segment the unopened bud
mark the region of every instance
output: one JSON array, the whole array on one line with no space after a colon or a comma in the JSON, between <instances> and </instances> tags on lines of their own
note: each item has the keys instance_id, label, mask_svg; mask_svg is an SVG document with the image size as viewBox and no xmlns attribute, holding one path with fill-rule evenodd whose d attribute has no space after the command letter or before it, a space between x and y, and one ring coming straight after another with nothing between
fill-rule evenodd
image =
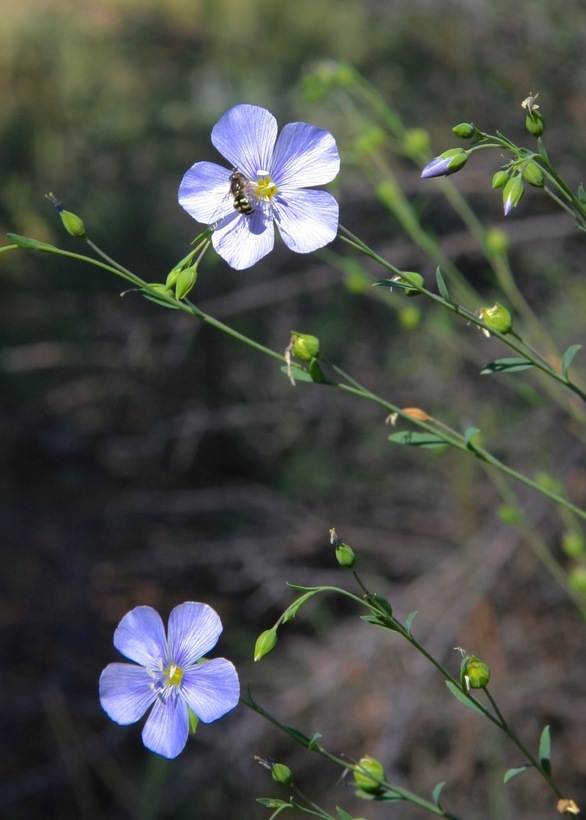
<instances>
[{"instance_id":1,"label":"unopened bud","mask_svg":"<svg viewBox=\"0 0 586 820\"><path fill-rule=\"evenodd\" d=\"M526 114L525 126L528 132L535 137L540 137L544 131L544 123L543 118L539 110L534 107L531 112Z\"/></svg>"},{"instance_id":2,"label":"unopened bud","mask_svg":"<svg viewBox=\"0 0 586 820\"><path fill-rule=\"evenodd\" d=\"M356 562L356 557L354 552L351 547L341 542L335 549L336 558L340 566L351 569L353 568Z\"/></svg>"},{"instance_id":3,"label":"unopened bud","mask_svg":"<svg viewBox=\"0 0 586 820\"><path fill-rule=\"evenodd\" d=\"M277 643L277 634L275 629L263 631L258 638L255 645L254 656L254 662L258 661L271 652Z\"/></svg>"},{"instance_id":4,"label":"unopened bud","mask_svg":"<svg viewBox=\"0 0 586 820\"><path fill-rule=\"evenodd\" d=\"M180 270L177 276L175 284L175 293L176 299L180 300L186 297L193 288L196 282L198 273L196 265Z\"/></svg>"},{"instance_id":5,"label":"unopened bud","mask_svg":"<svg viewBox=\"0 0 586 820\"><path fill-rule=\"evenodd\" d=\"M385 789L377 780L384 780L385 776L384 768L380 762L369 755L365 755L359 760L357 765L360 767L361 771L353 770L353 777L355 786L362 791L372 795Z\"/></svg>"},{"instance_id":6,"label":"unopened bud","mask_svg":"<svg viewBox=\"0 0 586 820\"><path fill-rule=\"evenodd\" d=\"M507 183L509 181L510 175L507 171L503 170L499 170L493 175L492 182L492 188L494 189L504 187Z\"/></svg>"},{"instance_id":7,"label":"unopened bud","mask_svg":"<svg viewBox=\"0 0 586 820\"><path fill-rule=\"evenodd\" d=\"M475 136L478 132L476 128L470 123L462 122L452 128L452 132L457 136L463 139L470 139Z\"/></svg>"},{"instance_id":8,"label":"unopened bud","mask_svg":"<svg viewBox=\"0 0 586 820\"><path fill-rule=\"evenodd\" d=\"M488 665L480 661L476 656L472 655L466 661L464 665L464 677L466 687L472 689L480 689L484 688L488 685L490 678L490 669Z\"/></svg>"},{"instance_id":9,"label":"unopened bud","mask_svg":"<svg viewBox=\"0 0 586 820\"><path fill-rule=\"evenodd\" d=\"M274 781L290 787L293 783L292 773L289 767L283 764L276 763L271 766L271 774Z\"/></svg>"},{"instance_id":10,"label":"unopened bud","mask_svg":"<svg viewBox=\"0 0 586 820\"><path fill-rule=\"evenodd\" d=\"M503 306L497 302L494 306L489 308L485 307L478 308L477 315L488 327L488 332L484 329L487 336L490 330L504 334L510 333L512 329L512 320L511 313Z\"/></svg>"},{"instance_id":11,"label":"unopened bud","mask_svg":"<svg viewBox=\"0 0 586 820\"><path fill-rule=\"evenodd\" d=\"M544 186L544 176L542 171L538 164L534 161L530 161L526 166L523 172L524 179L532 186L540 188Z\"/></svg>"},{"instance_id":12,"label":"unopened bud","mask_svg":"<svg viewBox=\"0 0 586 820\"><path fill-rule=\"evenodd\" d=\"M405 294L410 297L421 295L421 292L416 285L423 287L424 283L424 279L422 275L416 272L406 271L404 276L402 273L393 277L391 281L397 283L402 282L402 289Z\"/></svg>"},{"instance_id":13,"label":"unopened bud","mask_svg":"<svg viewBox=\"0 0 586 820\"><path fill-rule=\"evenodd\" d=\"M81 218L71 212L64 210L62 203L51 193L46 197L54 206L57 210L61 218L63 224L67 232L74 237L84 239L86 238L86 233L84 224Z\"/></svg>"},{"instance_id":14,"label":"unopened bud","mask_svg":"<svg viewBox=\"0 0 586 820\"><path fill-rule=\"evenodd\" d=\"M320 348L320 342L318 338L312 335L297 333L292 331L292 347L294 355L300 360L308 362L319 356Z\"/></svg>"},{"instance_id":15,"label":"unopened bud","mask_svg":"<svg viewBox=\"0 0 586 820\"><path fill-rule=\"evenodd\" d=\"M519 174L510 178L503 190L503 205L505 217L519 204L519 203L524 193L524 186L522 178Z\"/></svg>"},{"instance_id":16,"label":"unopened bud","mask_svg":"<svg viewBox=\"0 0 586 820\"><path fill-rule=\"evenodd\" d=\"M458 171L465 165L468 160L468 152L461 148L456 148L452 149L448 149L425 166L421 173L421 178L430 178L449 175Z\"/></svg>"}]
</instances>

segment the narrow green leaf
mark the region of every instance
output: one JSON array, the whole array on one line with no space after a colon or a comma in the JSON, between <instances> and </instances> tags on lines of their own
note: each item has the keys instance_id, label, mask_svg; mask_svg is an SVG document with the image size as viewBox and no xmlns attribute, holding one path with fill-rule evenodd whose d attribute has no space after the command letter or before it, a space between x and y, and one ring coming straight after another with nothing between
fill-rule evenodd
<instances>
[{"instance_id":1,"label":"narrow green leaf","mask_svg":"<svg viewBox=\"0 0 586 820\"><path fill-rule=\"evenodd\" d=\"M441 781L443 782L438 783L433 790L432 794L432 798L436 806L441 808L440 801L440 796L443 789L445 785L445 781Z\"/></svg>"},{"instance_id":2,"label":"narrow green leaf","mask_svg":"<svg viewBox=\"0 0 586 820\"><path fill-rule=\"evenodd\" d=\"M475 427L468 427L465 432L465 442L467 447L474 450L474 443L473 439L480 433L480 429Z\"/></svg>"},{"instance_id":3,"label":"narrow green leaf","mask_svg":"<svg viewBox=\"0 0 586 820\"><path fill-rule=\"evenodd\" d=\"M544 771L547 775L551 775L551 742L549 725L546 725L541 734L539 748L539 756L542 767Z\"/></svg>"},{"instance_id":4,"label":"narrow green leaf","mask_svg":"<svg viewBox=\"0 0 586 820\"><path fill-rule=\"evenodd\" d=\"M387 287L391 288L397 284L390 279L382 279L384 280L379 280L373 283L372 282L372 287Z\"/></svg>"},{"instance_id":5,"label":"narrow green leaf","mask_svg":"<svg viewBox=\"0 0 586 820\"><path fill-rule=\"evenodd\" d=\"M293 808L290 804L278 799L274 798L256 798L256 802L268 808L274 809L278 809L282 810L286 808Z\"/></svg>"},{"instance_id":6,"label":"narrow green leaf","mask_svg":"<svg viewBox=\"0 0 586 820\"><path fill-rule=\"evenodd\" d=\"M292 365L290 369L286 366L282 366L280 369L288 378L291 372L296 382L313 382L314 380L309 372L303 368L297 365Z\"/></svg>"},{"instance_id":7,"label":"narrow green leaf","mask_svg":"<svg viewBox=\"0 0 586 820\"><path fill-rule=\"evenodd\" d=\"M354 820L354 818L344 810L337 806L336 809L340 818L340 820Z\"/></svg>"},{"instance_id":8,"label":"narrow green leaf","mask_svg":"<svg viewBox=\"0 0 586 820\"><path fill-rule=\"evenodd\" d=\"M522 358L504 358L496 360L487 364L481 372L481 375L496 373L510 372L517 372L528 369L534 366L530 361Z\"/></svg>"},{"instance_id":9,"label":"narrow green leaf","mask_svg":"<svg viewBox=\"0 0 586 820\"><path fill-rule=\"evenodd\" d=\"M314 734L309 742L307 749L313 750L319 747L319 744L316 742L323 736L319 733L314 733Z\"/></svg>"},{"instance_id":10,"label":"narrow green leaf","mask_svg":"<svg viewBox=\"0 0 586 820\"><path fill-rule=\"evenodd\" d=\"M376 626L394 631L392 627L387 620L385 620L383 616L369 615L361 616L360 615L360 619L366 622Z\"/></svg>"},{"instance_id":11,"label":"narrow green leaf","mask_svg":"<svg viewBox=\"0 0 586 820\"><path fill-rule=\"evenodd\" d=\"M54 250L55 246L36 240L32 238L12 233L8 233L7 236L10 241L22 248L34 250Z\"/></svg>"},{"instance_id":12,"label":"narrow green leaf","mask_svg":"<svg viewBox=\"0 0 586 820\"><path fill-rule=\"evenodd\" d=\"M419 611L418 610L410 613L406 620L405 624L405 628L408 634L411 635L411 627L415 618L417 615Z\"/></svg>"},{"instance_id":13,"label":"narrow green leaf","mask_svg":"<svg viewBox=\"0 0 586 820\"><path fill-rule=\"evenodd\" d=\"M439 266L438 266L436 270L436 279L440 295L447 301L451 302L452 301L450 296L444 279Z\"/></svg>"},{"instance_id":14,"label":"narrow green leaf","mask_svg":"<svg viewBox=\"0 0 586 820\"><path fill-rule=\"evenodd\" d=\"M585 190L582 182L580 182L578 188L578 197L580 201L582 204L586 204L586 190Z\"/></svg>"},{"instance_id":15,"label":"narrow green leaf","mask_svg":"<svg viewBox=\"0 0 586 820\"><path fill-rule=\"evenodd\" d=\"M477 706L475 702L468 697L462 690L450 681L445 681L447 687L450 691L461 703L477 713L484 716L483 711Z\"/></svg>"},{"instance_id":16,"label":"narrow green leaf","mask_svg":"<svg viewBox=\"0 0 586 820\"><path fill-rule=\"evenodd\" d=\"M577 352L581 349L582 345L576 344L567 349L563 356L562 361L562 372L564 377L567 378L567 374L570 366Z\"/></svg>"},{"instance_id":17,"label":"narrow green leaf","mask_svg":"<svg viewBox=\"0 0 586 820\"><path fill-rule=\"evenodd\" d=\"M538 149L539 153L548 164L549 162L549 158L541 137L539 137L537 141L538 145Z\"/></svg>"},{"instance_id":18,"label":"narrow green leaf","mask_svg":"<svg viewBox=\"0 0 586 820\"><path fill-rule=\"evenodd\" d=\"M532 764L525 764L519 767L513 768L506 771L504 777L504 783L508 782L514 777L522 773L528 769L532 768Z\"/></svg>"},{"instance_id":19,"label":"narrow green leaf","mask_svg":"<svg viewBox=\"0 0 586 820\"><path fill-rule=\"evenodd\" d=\"M413 431L404 431L390 435L388 440L398 444L430 448L439 447L443 447L447 446L446 441L441 437L432 433Z\"/></svg>"}]
</instances>

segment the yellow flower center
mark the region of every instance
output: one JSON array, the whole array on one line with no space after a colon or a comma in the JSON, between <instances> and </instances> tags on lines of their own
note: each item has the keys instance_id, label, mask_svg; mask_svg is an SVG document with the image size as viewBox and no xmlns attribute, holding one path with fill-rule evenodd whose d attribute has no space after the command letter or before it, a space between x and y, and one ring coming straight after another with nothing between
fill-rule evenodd
<instances>
[{"instance_id":1,"label":"yellow flower center","mask_svg":"<svg viewBox=\"0 0 586 820\"><path fill-rule=\"evenodd\" d=\"M252 184L252 188L255 198L260 201L271 202L274 197L278 192L278 187L266 171L259 170L257 180Z\"/></svg>"},{"instance_id":2,"label":"yellow flower center","mask_svg":"<svg viewBox=\"0 0 586 820\"><path fill-rule=\"evenodd\" d=\"M179 686L182 680L183 674L183 669L175 664L170 664L167 668L163 670L163 674L165 679L165 686Z\"/></svg>"}]
</instances>

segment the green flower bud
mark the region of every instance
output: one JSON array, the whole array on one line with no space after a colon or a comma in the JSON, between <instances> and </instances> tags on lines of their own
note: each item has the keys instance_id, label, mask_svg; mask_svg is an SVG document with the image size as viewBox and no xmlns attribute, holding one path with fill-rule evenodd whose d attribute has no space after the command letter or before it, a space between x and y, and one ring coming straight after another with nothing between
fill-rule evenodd
<instances>
[{"instance_id":1,"label":"green flower bud","mask_svg":"<svg viewBox=\"0 0 586 820\"><path fill-rule=\"evenodd\" d=\"M293 352L296 357L302 361L308 362L319 356L320 348L320 342L318 338L312 335L297 333L293 331L291 335Z\"/></svg>"},{"instance_id":2,"label":"green flower bud","mask_svg":"<svg viewBox=\"0 0 586 820\"><path fill-rule=\"evenodd\" d=\"M510 178L503 190L503 204L505 217L510 213L512 209L518 205L524 193L524 186L522 178L519 174Z\"/></svg>"},{"instance_id":3,"label":"green flower bud","mask_svg":"<svg viewBox=\"0 0 586 820\"><path fill-rule=\"evenodd\" d=\"M171 270L167 276L165 284L166 289L170 290L175 287L178 277L181 271L180 267L175 269Z\"/></svg>"},{"instance_id":4,"label":"green flower bud","mask_svg":"<svg viewBox=\"0 0 586 820\"><path fill-rule=\"evenodd\" d=\"M510 175L507 171L503 170L499 170L493 175L492 182L492 189L500 188L505 186L509 180Z\"/></svg>"},{"instance_id":5,"label":"green flower bud","mask_svg":"<svg viewBox=\"0 0 586 820\"><path fill-rule=\"evenodd\" d=\"M421 311L416 306L412 305L401 309L398 317L400 326L404 329L409 330L414 330L420 325L421 319Z\"/></svg>"},{"instance_id":6,"label":"green flower bud","mask_svg":"<svg viewBox=\"0 0 586 820\"><path fill-rule=\"evenodd\" d=\"M354 785L360 790L369 794L375 794L382 791L385 788L371 776L373 776L379 780L384 780L385 776L384 768L380 762L369 755L365 755L358 761L358 765L362 771L353 770Z\"/></svg>"},{"instance_id":7,"label":"green flower bud","mask_svg":"<svg viewBox=\"0 0 586 820\"><path fill-rule=\"evenodd\" d=\"M382 129L375 127L368 127L363 130L354 142L354 147L357 152L366 155L370 154L375 150L384 146L387 141L387 137L385 133Z\"/></svg>"},{"instance_id":8,"label":"green flower bud","mask_svg":"<svg viewBox=\"0 0 586 820\"><path fill-rule=\"evenodd\" d=\"M84 224L81 218L71 212L64 210L62 203L51 193L47 195L47 197L57 210L61 218L63 224L67 232L74 237L84 239L86 238L86 233Z\"/></svg>"},{"instance_id":9,"label":"green flower bud","mask_svg":"<svg viewBox=\"0 0 586 820\"><path fill-rule=\"evenodd\" d=\"M544 186L544 175L539 165L535 161L531 161L526 166L523 172L524 179L532 186L540 188Z\"/></svg>"},{"instance_id":10,"label":"green flower bud","mask_svg":"<svg viewBox=\"0 0 586 820\"><path fill-rule=\"evenodd\" d=\"M540 137L544 131L544 122L540 111L534 107L531 112L526 114L525 126L528 132L535 137Z\"/></svg>"},{"instance_id":11,"label":"green flower bud","mask_svg":"<svg viewBox=\"0 0 586 820\"><path fill-rule=\"evenodd\" d=\"M511 313L503 306L498 302L491 308L483 307L479 308L477 312L478 317L492 330L504 334L511 332L512 328L512 320Z\"/></svg>"},{"instance_id":12,"label":"green flower bud","mask_svg":"<svg viewBox=\"0 0 586 820\"><path fill-rule=\"evenodd\" d=\"M275 628L264 631L258 638L255 645L254 656L254 662L258 661L271 652L277 643L277 633Z\"/></svg>"},{"instance_id":13,"label":"green flower bud","mask_svg":"<svg viewBox=\"0 0 586 820\"><path fill-rule=\"evenodd\" d=\"M176 299L180 300L186 297L193 288L197 280L198 270L196 265L184 269L180 271L177 277L175 285L175 293Z\"/></svg>"},{"instance_id":14,"label":"green flower bud","mask_svg":"<svg viewBox=\"0 0 586 820\"><path fill-rule=\"evenodd\" d=\"M399 275L392 278L393 282L402 282L406 285L402 289L405 294L409 297L413 297L421 295L421 291L414 286L411 286L411 283L423 286L424 284L424 279L422 275L416 272L406 271L407 276Z\"/></svg>"},{"instance_id":15,"label":"green flower bud","mask_svg":"<svg viewBox=\"0 0 586 820\"><path fill-rule=\"evenodd\" d=\"M499 229L494 228L487 231L485 235L485 241L488 252L497 255L505 254L508 250L509 246L509 239L506 233Z\"/></svg>"},{"instance_id":16,"label":"green flower bud","mask_svg":"<svg viewBox=\"0 0 586 820\"><path fill-rule=\"evenodd\" d=\"M478 133L476 128L470 123L463 122L457 125L452 128L452 132L457 136L463 139L470 139Z\"/></svg>"},{"instance_id":17,"label":"green flower bud","mask_svg":"<svg viewBox=\"0 0 586 820\"><path fill-rule=\"evenodd\" d=\"M476 689L480 689L484 688L488 685L490 678L490 669L487 664L480 661L477 657L472 655L466 661L464 667L465 684L467 684L467 688Z\"/></svg>"},{"instance_id":18,"label":"green flower bud","mask_svg":"<svg viewBox=\"0 0 586 820\"><path fill-rule=\"evenodd\" d=\"M293 783L292 773L289 767L283 764L275 763L271 768L271 774L274 781L290 787Z\"/></svg>"},{"instance_id":19,"label":"green flower bud","mask_svg":"<svg viewBox=\"0 0 586 820\"><path fill-rule=\"evenodd\" d=\"M343 543L336 546L336 551L335 549L336 558L341 567L350 568L350 569L354 567L356 560L355 554L351 547Z\"/></svg>"}]
</instances>

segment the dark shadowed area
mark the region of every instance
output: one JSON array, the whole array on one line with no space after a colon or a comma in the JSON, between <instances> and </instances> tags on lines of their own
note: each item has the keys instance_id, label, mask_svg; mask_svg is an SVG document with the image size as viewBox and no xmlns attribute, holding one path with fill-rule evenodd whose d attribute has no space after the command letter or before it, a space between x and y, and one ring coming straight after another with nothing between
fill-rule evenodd
<instances>
[{"instance_id":1,"label":"dark shadowed area","mask_svg":"<svg viewBox=\"0 0 586 820\"><path fill-rule=\"evenodd\" d=\"M348 600L323 596L282 629L276 650L258 665L251 662L255 640L294 599L285 583L355 587L336 561L328 539L331 526L357 551L364 581L391 600L398 618L418 609L416 636L458 675L460 645L491 664L491 694L535 754L543 726L551 725L554 769L566 794L586 806L584 622L574 601L548 571L520 528L506 523L500 489L475 460L457 453L393 446L385 410L325 386L291 383L275 361L194 320L148 302L105 271L48 254L21 251L0 254L1 648L0 814L4 819L263 820L271 815L254 798L289 796L253 758L273 758L289 765L300 788L334 815L337 804L357 818L414 820L425 815L411 806L360 801L338 769L297 746L244 706L198 732L175 762L157 758L142 747L139 724L121 729L102 713L96 692L100 671L118 657L111 638L119 619L136 604L152 604L163 616L184 600L203 600L219 611L225 627L215 654L231 658L258 701L280 719L353 761L367 753L382 760L389 779L426 797L445 779L444 806L466 820L528 820L557 816L551 793L532 771L503 786L503 771L522 762L519 751L450 696L440 675L395 636L365 624ZM89 249L64 232L47 192L81 216L94 243L147 281L162 282L200 229L177 204L177 189L184 171L199 159L218 161L209 130L228 108L243 101L271 109L281 124L302 119L333 131L342 154L342 171L330 189L340 201L341 222L402 270L420 271L431 288L437 263L416 246L386 207L391 182L379 185L382 166L391 171L427 229L481 300L471 308L503 299L479 246L397 141L367 127L373 113L350 106L344 88L317 89L313 78L345 60L362 73L416 140L426 128L436 154L459 143L449 129L464 120L528 143L520 102L538 91L548 149L572 186L578 186L586 160L586 13L578 0L506 3L356 0L94 0L4 2L0 32L0 231L28 235L83 255ZM201 310L282 353L293 330L319 335L326 358L399 407L420 407L459 430L474 426L495 454L526 474L560 482L574 504L586 506L585 413L575 400L531 374L480 376L484 364L506 354L501 345L421 300L369 286L383 274L338 241L320 253L297 257L278 241L274 252L248 271L236 272L209 253L191 297ZM505 221L501 193L490 189L499 156L483 152L453 179L485 224L507 232L514 272L530 306L552 334L548 356L585 341L584 236L544 193L532 189ZM540 496L511 483L542 543L569 572L562 536L575 526Z\"/></svg>"}]
</instances>

